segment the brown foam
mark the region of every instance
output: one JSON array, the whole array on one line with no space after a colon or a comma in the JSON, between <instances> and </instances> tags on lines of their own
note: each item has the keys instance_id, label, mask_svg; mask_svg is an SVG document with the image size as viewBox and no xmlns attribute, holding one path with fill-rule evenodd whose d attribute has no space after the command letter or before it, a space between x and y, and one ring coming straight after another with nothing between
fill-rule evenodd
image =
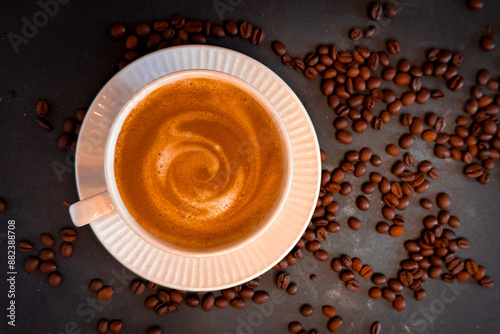
<instances>
[{"instance_id":1,"label":"brown foam","mask_svg":"<svg viewBox=\"0 0 500 334\"><path fill-rule=\"evenodd\" d=\"M210 248L230 243L247 234L258 225L273 205L278 195L283 177L283 153L278 132L272 120L258 101L234 85L213 79L188 79L169 84L152 92L134 108L122 126L115 149L114 169L117 186L124 203L131 215L146 231L167 242L181 247L194 248Z\"/></svg>"}]
</instances>

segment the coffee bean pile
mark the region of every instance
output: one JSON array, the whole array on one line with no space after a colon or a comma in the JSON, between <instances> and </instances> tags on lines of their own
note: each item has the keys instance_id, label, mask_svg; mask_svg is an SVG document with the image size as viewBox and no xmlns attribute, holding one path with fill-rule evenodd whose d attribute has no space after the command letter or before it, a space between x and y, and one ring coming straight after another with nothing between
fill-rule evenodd
<instances>
[{"instance_id":1,"label":"coffee bean pile","mask_svg":"<svg viewBox=\"0 0 500 334\"><path fill-rule=\"evenodd\" d=\"M47 233L41 234L41 242L46 248L41 249L38 256L31 256L26 259L25 264L25 270L28 274L32 274L39 270L43 273L48 275L48 282L51 287L55 287L59 286L62 280L62 275L58 272L57 273L58 267L54 260L57 253L53 249L56 241L52 235ZM71 228L62 229L61 238L63 242L60 247L60 255L65 258L70 258L73 253L73 243L76 239L77 235L75 230ZM20 251L28 253L32 252L34 248L33 244L29 241L21 241L18 245Z\"/></svg>"},{"instance_id":2,"label":"coffee bean pile","mask_svg":"<svg viewBox=\"0 0 500 334\"><path fill-rule=\"evenodd\" d=\"M127 32L127 27L121 23L114 24L110 30L111 36L116 39L125 39L125 46L127 50L124 55L124 59L118 63L119 69L123 68L130 62L149 52L172 46L191 44L205 44L209 38L222 38L226 36L233 37L238 36L246 40L255 45L261 45L265 39L265 31L258 27L254 27L249 21L243 21L239 23L229 20L222 23L215 23L208 20L203 21L192 19L187 19L183 16L179 14L175 14L168 20L163 20L151 22L144 22L137 24L131 32Z\"/></svg>"},{"instance_id":3,"label":"coffee bean pile","mask_svg":"<svg viewBox=\"0 0 500 334\"><path fill-rule=\"evenodd\" d=\"M341 144L350 145L354 139L353 133L348 129L349 125L354 133L361 133L367 130L370 123L374 130L378 131L404 108L413 104L426 104L429 99L442 100L445 95L443 91L422 87L421 76L443 77L451 91L457 91L462 88L465 80L458 72L458 67L463 63L463 54L444 49L432 49L427 54L427 60L421 67L413 66L405 59L400 59L396 68L390 67L391 59L386 51L372 52L365 46L360 46L351 52L342 52L335 46L319 46L315 53L308 54L304 60L291 57L283 43L275 40L272 44L273 51L282 59L284 64L304 73L305 77L312 80L322 75L321 91L327 98L327 102L337 116L333 122L336 133L336 138ZM500 95L483 95L483 87L493 91L498 91L499 85L497 80L490 78L489 71L481 70L478 74L478 85L471 90L471 98L463 108L473 121L467 128L468 120L464 115L456 119L455 133L446 133L447 120L433 112L426 114L425 121L406 112L400 116L400 123L408 128L410 132L401 135L398 145L405 150L410 149L417 135L425 141L434 143L434 153L437 158L461 160L467 164L463 174L485 184L489 182L490 176L487 170L493 169L494 163L500 156L500 129L497 125L497 115L500 102ZM398 98L392 88L381 89L382 81L391 81L398 86L410 88ZM386 43L390 54L399 54L399 44L393 40ZM384 107L376 116L374 111L377 103L385 103ZM381 79L374 76L382 64ZM394 155L395 151L392 147L390 154ZM477 159L483 164L473 163Z\"/></svg>"},{"instance_id":4,"label":"coffee bean pile","mask_svg":"<svg viewBox=\"0 0 500 334\"><path fill-rule=\"evenodd\" d=\"M341 228L335 217L341 207L334 199L335 192L345 196L356 196L356 206L362 212L370 209L369 195L379 190L384 206L381 212L384 219L376 225L376 231L398 237L404 234L405 219L402 213L408 206L412 195L426 192L432 180L439 177L440 173L429 160L416 161L409 151L418 137L424 141L434 143L434 155L441 159L452 159L465 162L464 174L485 184L491 179L487 171L494 168L494 163L500 156L500 129L497 125L497 115L500 104L499 96L483 95L483 88L497 92L500 84L485 70L480 70L477 76L478 86L471 88L471 97L465 106L466 115L456 118L455 133L446 133L447 120L434 112L428 112L422 117L407 113L400 114L400 123L409 130L400 136L398 143L386 145L386 153L392 156L402 155L391 167L392 178L373 171L362 187L362 195L358 195L344 178L350 174L360 178L365 175L369 161L374 168L381 165L382 159L366 147L358 151L347 151L339 166L332 171L323 170L318 201L310 224L294 249L274 267L278 270L284 270L302 257L301 248L314 253L316 260L327 261L328 253L321 249L321 242L327 239L329 233L337 233ZM358 46L353 52L341 51L335 46L322 45L303 59L291 57L284 43L273 41L272 49L281 59L283 64L303 73L306 78L312 80L322 76L321 91L337 116L333 122L338 143L350 145L355 139L348 127L356 134L366 131L370 123L374 131L378 131L405 107L415 103L424 105L429 99L442 100L446 96L443 91L422 87L421 76L443 77L450 91L459 91L466 80L457 72L464 59L461 53L443 49L431 49L427 54L427 61L421 66L415 66L405 59L400 59L396 67L391 67L391 55L399 55L400 47L396 40L389 40L386 45L388 52L373 52L364 46ZM445 193L439 193L435 201L440 211L437 216L426 216L423 220L424 229L420 238L405 241L408 258L402 261L398 277L388 279L381 273L372 274L371 266L364 265L359 258L351 258L345 254L332 260L332 268L350 291L358 291L360 285L355 276L356 272L366 278L372 276L373 285L368 294L373 299L383 298L390 302L395 310L402 311L406 306L405 298L400 294L406 286L413 291L415 300L422 300L427 294L421 285L429 278L439 278L445 282L464 281L472 276L482 288L490 288L494 281L485 274L485 269L471 259L465 260L455 255L457 250L469 248L469 239L457 237L454 230L459 227L459 219L449 213L450 197ZM411 89L398 97L392 89L381 89L383 81ZM349 217L346 222L351 229L358 230L363 225L357 217ZM295 321L288 325L291 333L301 332L301 324ZM423 209L430 209L433 204L431 200L422 198L420 202ZM375 112L377 101L386 104L376 117ZM282 278L289 274L280 272L276 285L282 288ZM377 15L382 15L382 6L374 4ZM337 327L328 325L329 331L336 331L341 325ZM322 162L326 162L326 153L321 151ZM380 73L381 79L377 78L378 67L382 67Z\"/></svg>"}]
</instances>

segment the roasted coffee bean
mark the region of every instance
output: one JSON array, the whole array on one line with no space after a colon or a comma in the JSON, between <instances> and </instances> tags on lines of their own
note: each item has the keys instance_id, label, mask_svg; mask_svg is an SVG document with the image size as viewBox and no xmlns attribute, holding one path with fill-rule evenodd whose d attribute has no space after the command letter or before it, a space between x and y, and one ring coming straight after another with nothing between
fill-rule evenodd
<instances>
[{"instance_id":1,"label":"roasted coffee bean","mask_svg":"<svg viewBox=\"0 0 500 334\"><path fill-rule=\"evenodd\" d=\"M362 38L363 34L361 30L362 29L356 28L354 29L352 29L349 36L352 40L356 41Z\"/></svg>"},{"instance_id":2,"label":"roasted coffee bean","mask_svg":"<svg viewBox=\"0 0 500 334\"><path fill-rule=\"evenodd\" d=\"M400 147L404 149L408 149L412 146L414 142L414 138L413 135L409 134L403 134L400 138L398 143Z\"/></svg>"},{"instance_id":3,"label":"roasted coffee bean","mask_svg":"<svg viewBox=\"0 0 500 334\"><path fill-rule=\"evenodd\" d=\"M322 261L327 261L328 257L328 255L326 251L320 249L314 252L314 256L317 260Z\"/></svg>"},{"instance_id":4,"label":"roasted coffee bean","mask_svg":"<svg viewBox=\"0 0 500 334\"><path fill-rule=\"evenodd\" d=\"M234 21L228 20L225 24L225 30L228 36L236 36L238 33L238 29L237 25ZM184 29L189 32L191 32L185 27L188 25L189 21L185 23ZM200 24L200 32L201 30L201 22Z\"/></svg>"},{"instance_id":5,"label":"roasted coffee bean","mask_svg":"<svg viewBox=\"0 0 500 334\"><path fill-rule=\"evenodd\" d=\"M472 260L467 260L465 263L465 268L467 272L471 275L475 275L476 274L478 270L478 266L476 262Z\"/></svg>"},{"instance_id":6,"label":"roasted coffee bean","mask_svg":"<svg viewBox=\"0 0 500 334\"><path fill-rule=\"evenodd\" d=\"M51 249L42 249L39 254L39 256L40 260L44 261L48 261L53 260L55 256L55 252Z\"/></svg>"},{"instance_id":7,"label":"roasted coffee bean","mask_svg":"<svg viewBox=\"0 0 500 334\"><path fill-rule=\"evenodd\" d=\"M406 306L405 298L402 296L401 295L397 295L394 300L393 303L393 308L399 312L404 310Z\"/></svg>"},{"instance_id":8,"label":"roasted coffee bean","mask_svg":"<svg viewBox=\"0 0 500 334\"><path fill-rule=\"evenodd\" d=\"M450 272L454 275L458 274L458 273L464 269L464 264L463 260L456 258L449 262L447 267Z\"/></svg>"},{"instance_id":9,"label":"roasted coffee bean","mask_svg":"<svg viewBox=\"0 0 500 334\"><path fill-rule=\"evenodd\" d=\"M246 39L250 38L252 34L253 28L252 24L247 21L244 21L240 23L239 30L240 36L245 39ZM280 43L283 47L282 49L279 50L283 51L283 48L284 50L286 54L286 49L282 43L281 42L277 42ZM282 56L284 54L278 54L277 49L276 51L274 46L273 49L278 55ZM279 45L278 48L280 47Z\"/></svg>"},{"instance_id":10,"label":"roasted coffee bean","mask_svg":"<svg viewBox=\"0 0 500 334\"><path fill-rule=\"evenodd\" d=\"M34 256L30 256L25 262L25 271L30 274L35 272L39 267L39 264L40 262L38 258Z\"/></svg>"},{"instance_id":11,"label":"roasted coffee bean","mask_svg":"<svg viewBox=\"0 0 500 334\"><path fill-rule=\"evenodd\" d=\"M140 295L141 294L145 291L146 285L142 280L135 280L132 284L131 289L132 293L136 295Z\"/></svg>"},{"instance_id":12,"label":"roasted coffee bean","mask_svg":"<svg viewBox=\"0 0 500 334\"><path fill-rule=\"evenodd\" d=\"M154 295L152 295L147 298L146 298L145 302L145 306L150 309L154 309L158 304L159 303L159 299L158 296Z\"/></svg>"},{"instance_id":13,"label":"roasted coffee bean","mask_svg":"<svg viewBox=\"0 0 500 334\"><path fill-rule=\"evenodd\" d=\"M221 296L216 298L215 297L214 305L218 308L223 309L228 307L229 305L229 300Z\"/></svg>"},{"instance_id":14,"label":"roasted coffee bean","mask_svg":"<svg viewBox=\"0 0 500 334\"><path fill-rule=\"evenodd\" d=\"M493 279L487 276L486 276L478 280L481 287L484 288L489 288L493 287L494 284Z\"/></svg>"},{"instance_id":15,"label":"roasted coffee bean","mask_svg":"<svg viewBox=\"0 0 500 334\"><path fill-rule=\"evenodd\" d=\"M71 228L65 228L67 229L63 229L61 233L61 238L66 242L74 242L76 239L77 235L75 230Z\"/></svg>"},{"instance_id":16,"label":"roasted coffee bean","mask_svg":"<svg viewBox=\"0 0 500 334\"><path fill-rule=\"evenodd\" d=\"M388 232L391 237L397 237L401 236L404 232L404 226L400 225L399 225L394 224L390 226Z\"/></svg>"},{"instance_id":17,"label":"roasted coffee bean","mask_svg":"<svg viewBox=\"0 0 500 334\"><path fill-rule=\"evenodd\" d=\"M42 117L46 115L48 111L48 106L47 102L43 100L39 100L37 103L36 108L36 114L40 117Z\"/></svg>"},{"instance_id":18,"label":"roasted coffee bean","mask_svg":"<svg viewBox=\"0 0 500 334\"><path fill-rule=\"evenodd\" d=\"M450 204L450 198L448 194L444 193L438 193L438 195L436 197L436 203L439 208L443 210L449 209L448 208Z\"/></svg>"},{"instance_id":19,"label":"roasted coffee bean","mask_svg":"<svg viewBox=\"0 0 500 334\"><path fill-rule=\"evenodd\" d=\"M41 241L44 246L48 247L52 247L54 245L55 241L53 237L49 234L47 233L45 233L41 235Z\"/></svg>"},{"instance_id":20,"label":"roasted coffee bean","mask_svg":"<svg viewBox=\"0 0 500 334\"><path fill-rule=\"evenodd\" d=\"M89 285L89 289L93 292L98 292L103 287L103 283L101 279L96 278L92 280Z\"/></svg>"},{"instance_id":21,"label":"roasted coffee bean","mask_svg":"<svg viewBox=\"0 0 500 334\"><path fill-rule=\"evenodd\" d=\"M52 261L42 261L40 264L40 270L44 273L52 273L56 271L57 269L57 265Z\"/></svg>"},{"instance_id":22,"label":"roasted coffee bean","mask_svg":"<svg viewBox=\"0 0 500 334\"><path fill-rule=\"evenodd\" d=\"M253 294L253 299L254 303L261 305L261 304L265 304L269 299L269 294L265 291L256 291L254 295Z\"/></svg>"},{"instance_id":23,"label":"roasted coffee bean","mask_svg":"<svg viewBox=\"0 0 500 334\"><path fill-rule=\"evenodd\" d=\"M458 75L457 75L448 81L448 88L453 91L457 91L461 89L465 81L464 78Z\"/></svg>"},{"instance_id":24,"label":"roasted coffee bean","mask_svg":"<svg viewBox=\"0 0 500 334\"><path fill-rule=\"evenodd\" d=\"M289 323L288 328L290 332L291 333L296 334L300 332L302 330L302 326L300 322L296 321L293 321Z\"/></svg>"},{"instance_id":25,"label":"roasted coffee bean","mask_svg":"<svg viewBox=\"0 0 500 334\"><path fill-rule=\"evenodd\" d=\"M317 70L313 67L307 67L305 70L304 74L307 79L312 80L316 79L318 75L318 74Z\"/></svg>"},{"instance_id":26,"label":"roasted coffee bean","mask_svg":"<svg viewBox=\"0 0 500 334\"><path fill-rule=\"evenodd\" d=\"M441 279L445 282L450 283L454 281L455 277L453 275L446 273L441 275Z\"/></svg>"},{"instance_id":27,"label":"roasted coffee bean","mask_svg":"<svg viewBox=\"0 0 500 334\"><path fill-rule=\"evenodd\" d=\"M387 3L385 4L384 5L385 13L388 18L394 18L396 14L396 8L394 4L392 3Z\"/></svg>"},{"instance_id":28,"label":"roasted coffee bean","mask_svg":"<svg viewBox=\"0 0 500 334\"><path fill-rule=\"evenodd\" d=\"M345 130L341 130L337 132L336 137L336 138L340 143L348 145L348 144L352 143L353 137L353 135L349 132Z\"/></svg>"},{"instance_id":29,"label":"roasted coffee bean","mask_svg":"<svg viewBox=\"0 0 500 334\"><path fill-rule=\"evenodd\" d=\"M478 164L472 164L470 165L469 165L465 168L464 172L467 177L473 178L480 177L483 173L484 172L482 166Z\"/></svg>"},{"instance_id":30,"label":"roasted coffee bean","mask_svg":"<svg viewBox=\"0 0 500 334\"><path fill-rule=\"evenodd\" d=\"M102 287L98 292L98 298L103 301L105 301L109 299L113 296L114 292L114 290L113 288L109 286L104 286L106 287Z\"/></svg>"},{"instance_id":31,"label":"roasted coffee bean","mask_svg":"<svg viewBox=\"0 0 500 334\"><path fill-rule=\"evenodd\" d=\"M153 27L155 31L161 32L165 30L169 25L169 23L167 21L163 20L162 21L158 21L154 22Z\"/></svg>"},{"instance_id":32,"label":"roasted coffee bean","mask_svg":"<svg viewBox=\"0 0 500 334\"><path fill-rule=\"evenodd\" d=\"M238 294L241 298L246 299L251 299L254 295L255 292L254 289L246 287L245 287L238 291Z\"/></svg>"},{"instance_id":33,"label":"roasted coffee bean","mask_svg":"<svg viewBox=\"0 0 500 334\"><path fill-rule=\"evenodd\" d=\"M102 318L104 319L100 319L97 326L97 332L101 334L104 334L108 332L109 328L109 321L110 320Z\"/></svg>"},{"instance_id":34,"label":"roasted coffee bean","mask_svg":"<svg viewBox=\"0 0 500 334\"><path fill-rule=\"evenodd\" d=\"M367 278L371 276L373 272L371 267L368 265L364 265L360 271L360 275L365 278Z\"/></svg>"},{"instance_id":35,"label":"roasted coffee bean","mask_svg":"<svg viewBox=\"0 0 500 334\"><path fill-rule=\"evenodd\" d=\"M382 4L378 2L374 2L371 6L369 10L369 16L371 20L375 21L379 21L381 18L383 13L383 9Z\"/></svg>"},{"instance_id":36,"label":"roasted coffee bean","mask_svg":"<svg viewBox=\"0 0 500 334\"><path fill-rule=\"evenodd\" d=\"M219 24L213 24L211 27L211 35L214 37L218 38L222 38L225 36L225 32L223 26Z\"/></svg>"},{"instance_id":37,"label":"roasted coffee bean","mask_svg":"<svg viewBox=\"0 0 500 334\"><path fill-rule=\"evenodd\" d=\"M384 274L378 273L376 273L372 275L371 280L373 284L378 285L382 285L386 283L386 277Z\"/></svg>"},{"instance_id":38,"label":"roasted coffee bean","mask_svg":"<svg viewBox=\"0 0 500 334\"><path fill-rule=\"evenodd\" d=\"M149 328L147 334L161 334L162 332L161 327L157 326L154 326Z\"/></svg>"},{"instance_id":39,"label":"roasted coffee bean","mask_svg":"<svg viewBox=\"0 0 500 334\"><path fill-rule=\"evenodd\" d=\"M399 150L397 146L392 144L390 144L386 146L386 152L390 155L395 156L399 154Z\"/></svg>"},{"instance_id":40,"label":"roasted coffee bean","mask_svg":"<svg viewBox=\"0 0 500 334\"><path fill-rule=\"evenodd\" d=\"M378 298L382 297L382 290L378 287L373 287L369 290L369 294L370 298L375 299L380 299Z\"/></svg>"},{"instance_id":41,"label":"roasted coffee bean","mask_svg":"<svg viewBox=\"0 0 500 334\"><path fill-rule=\"evenodd\" d=\"M33 249L33 245L28 241L23 241L19 243L19 249L24 252L31 252Z\"/></svg>"},{"instance_id":42,"label":"roasted coffee bean","mask_svg":"<svg viewBox=\"0 0 500 334\"><path fill-rule=\"evenodd\" d=\"M245 307L245 303L246 304L244 300L238 297L236 297L236 298L231 301L230 300L230 305L235 308L237 309L241 309Z\"/></svg>"},{"instance_id":43,"label":"roasted coffee bean","mask_svg":"<svg viewBox=\"0 0 500 334\"><path fill-rule=\"evenodd\" d=\"M313 311L313 307L309 304L305 304L301 306L301 311L300 309L301 314L305 317L308 317L312 315Z\"/></svg>"},{"instance_id":44,"label":"roasted coffee bean","mask_svg":"<svg viewBox=\"0 0 500 334\"><path fill-rule=\"evenodd\" d=\"M346 283L346 287L351 291L358 291L359 289L359 282L354 279L352 279Z\"/></svg>"},{"instance_id":45,"label":"roasted coffee bean","mask_svg":"<svg viewBox=\"0 0 500 334\"><path fill-rule=\"evenodd\" d=\"M136 26L135 31L136 35L140 37L144 37L148 35L151 31L151 29L150 25L146 22L141 22L143 23L140 23Z\"/></svg>"},{"instance_id":46,"label":"roasted coffee bean","mask_svg":"<svg viewBox=\"0 0 500 334\"><path fill-rule=\"evenodd\" d=\"M291 60L291 67L296 70L301 72L305 70L306 67L303 61L299 59L295 58Z\"/></svg>"},{"instance_id":47,"label":"roasted coffee bean","mask_svg":"<svg viewBox=\"0 0 500 334\"><path fill-rule=\"evenodd\" d=\"M351 268L352 266L352 259L347 255L342 255L340 259L340 260L342 264L345 268Z\"/></svg>"},{"instance_id":48,"label":"roasted coffee bean","mask_svg":"<svg viewBox=\"0 0 500 334\"><path fill-rule=\"evenodd\" d=\"M342 326L342 318L338 316L332 317L329 321L327 326L329 331L331 332L335 332L339 331Z\"/></svg>"},{"instance_id":49,"label":"roasted coffee bean","mask_svg":"<svg viewBox=\"0 0 500 334\"><path fill-rule=\"evenodd\" d=\"M400 46L398 41L396 40L389 40L387 43L387 51L392 54L394 55L399 54L400 50Z\"/></svg>"},{"instance_id":50,"label":"roasted coffee bean","mask_svg":"<svg viewBox=\"0 0 500 334\"><path fill-rule=\"evenodd\" d=\"M279 289L285 290L287 289L290 283L290 275L287 273L282 273L278 275L277 280L277 285Z\"/></svg>"},{"instance_id":51,"label":"roasted coffee bean","mask_svg":"<svg viewBox=\"0 0 500 334\"><path fill-rule=\"evenodd\" d=\"M493 37L489 35L485 36L483 36L480 40L480 46L482 50L486 51L490 51L495 47L495 43Z\"/></svg>"},{"instance_id":52,"label":"roasted coffee bean","mask_svg":"<svg viewBox=\"0 0 500 334\"><path fill-rule=\"evenodd\" d=\"M369 26L365 28L364 36L367 40L368 39L372 38L376 31L376 27L374 26Z\"/></svg>"},{"instance_id":53,"label":"roasted coffee bean","mask_svg":"<svg viewBox=\"0 0 500 334\"><path fill-rule=\"evenodd\" d=\"M369 209L370 205L370 203L367 197L362 195L358 197L356 201L357 207L362 211L366 211Z\"/></svg>"},{"instance_id":54,"label":"roasted coffee bean","mask_svg":"<svg viewBox=\"0 0 500 334\"><path fill-rule=\"evenodd\" d=\"M147 285L148 289L152 291L155 291L158 287L158 285L156 283L152 282L148 282Z\"/></svg>"},{"instance_id":55,"label":"roasted coffee bean","mask_svg":"<svg viewBox=\"0 0 500 334\"><path fill-rule=\"evenodd\" d=\"M198 307L200 304L200 298L198 295L194 294L190 294L186 296L186 305L192 308Z\"/></svg>"},{"instance_id":56,"label":"roasted coffee bean","mask_svg":"<svg viewBox=\"0 0 500 334\"><path fill-rule=\"evenodd\" d=\"M467 7L471 9L471 10L478 11L482 9L483 7L483 0L467 0Z\"/></svg>"},{"instance_id":57,"label":"roasted coffee bean","mask_svg":"<svg viewBox=\"0 0 500 334\"><path fill-rule=\"evenodd\" d=\"M354 279L354 273L350 270L345 270L339 275L340 279L344 282L347 282L353 279Z\"/></svg>"},{"instance_id":58,"label":"roasted coffee bean","mask_svg":"<svg viewBox=\"0 0 500 334\"><path fill-rule=\"evenodd\" d=\"M394 292L394 291L388 288L383 288L382 291L382 295L387 301L392 302L394 301L396 296Z\"/></svg>"},{"instance_id":59,"label":"roasted coffee bean","mask_svg":"<svg viewBox=\"0 0 500 334\"><path fill-rule=\"evenodd\" d=\"M370 157L370 162L373 166L377 167L381 165L382 161L380 157L377 155L372 155L371 159Z\"/></svg>"},{"instance_id":60,"label":"roasted coffee bean","mask_svg":"<svg viewBox=\"0 0 500 334\"><path fill-rule=\"evenodd\" d=\"M265 32L260 28L253 28L251 37L250 38L250 42L255 45L261 45L265 38Z\"/></svg>"},{"instance_id":61,"label":"roasted coffee bean","mask_svg":"<svg viewBox=\"0 0 500 334\"><path fill-rule=\"evenodd\" d=\"M110 322L109 326L109 330L113 333L120 333L123 327L123 322L120 320L114 320Z\"/></svg>"}]
</instances>

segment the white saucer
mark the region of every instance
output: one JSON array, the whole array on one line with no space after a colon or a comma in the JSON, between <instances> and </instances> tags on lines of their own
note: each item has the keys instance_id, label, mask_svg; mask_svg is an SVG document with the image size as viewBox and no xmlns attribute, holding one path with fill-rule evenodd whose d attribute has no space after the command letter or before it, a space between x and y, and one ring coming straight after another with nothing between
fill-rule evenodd
<instances>
[{"instance_id":1,"label":"white saucer","mask_svg":"<svg viewBox=\"0 0 500 334\"><path fill-rule=\"evenodd\" d=\"M89 108L80 132L76 156L76 181L80 198L86 198L106 190L104 174L103 153L109 129L115 117L127 100L144 85L165 74L186 69L210 69L232 74L251 84L266 96L279 112L289 133L293 151L294 167L291 191L280 216L262 235L247 245L227 254L200 258L183 257L162 251L138 237L119 216L112 216L105 221L91 224L92 229L106 249L120 262L130 270L150 281L175 289L193 291L205 291L221 289L243 283L269 270L291 250L301 236L310 220L316 204L321 170L319 144L311 121L302 103L285 82L266 66L247 56L231 50L210 46L180 46L157 51L141 58L121 70L101 90Z\"/></svg>"}]
</instances>

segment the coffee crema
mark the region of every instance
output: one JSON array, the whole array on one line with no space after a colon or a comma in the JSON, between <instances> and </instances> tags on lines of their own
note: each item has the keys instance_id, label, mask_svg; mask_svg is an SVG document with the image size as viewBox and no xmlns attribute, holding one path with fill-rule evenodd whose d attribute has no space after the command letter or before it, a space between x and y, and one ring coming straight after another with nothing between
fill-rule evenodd
<instances>
[{"instance_id":1,"label":"coffee crema","mask_svg":"<svg viewBox=\"0 0 500 334\"><path fill-rule=\"evenodd\" d=\"M185 79L168 84L152 92L136 105L123 124L115 147L114 172L118 190L128 212L146 232L165 242L184 248L194 249L213 248L231 243L246 235L256 228L268 214L278 198L284 175L284 158L279 133L272 119L262 105L242 89L224 81L205 78Z\"/></svg>"}]
</instances>

